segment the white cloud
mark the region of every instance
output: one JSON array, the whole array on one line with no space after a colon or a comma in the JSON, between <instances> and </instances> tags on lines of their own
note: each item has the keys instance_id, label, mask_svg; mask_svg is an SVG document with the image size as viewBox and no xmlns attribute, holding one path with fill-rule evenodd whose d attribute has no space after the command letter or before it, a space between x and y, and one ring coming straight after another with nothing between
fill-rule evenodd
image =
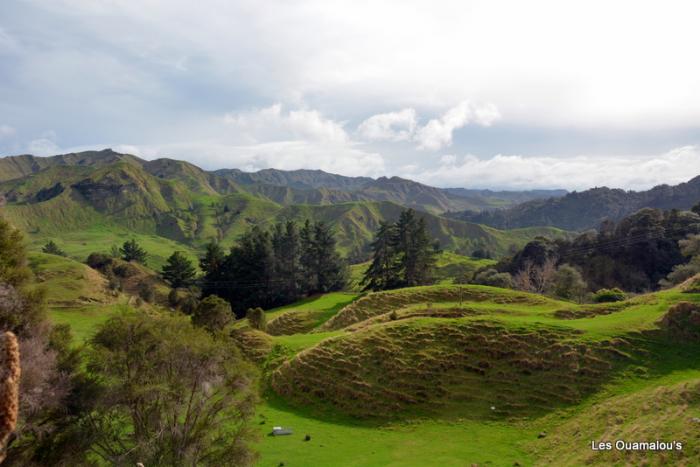
<instances>
[{"instance_id":1,"label":"white cloud","mask_svg":"<svg viewBox=\"0 0 700 467\"><path fill-rule=\"evenodd\" d=\"M700 173L700 148L696 146L684 146L659 155L651 156L581 156L570 158L559 158L550 156L528 157L517 155L499 155L486 159L482 159L469 155L459 158L452 156L443 156L438 166L433 169L406 172L401 175L428 184L447 187L529 189L544 188L562 188L582 190L597 186L641 190L650 188L659 184L676 184L684 182Z\"/></svg>"},{"instance_id":2,"label":"white cloud","mask_svg":"<svg viewBox=\"0 0 700 467\"><path fill-rule=\"evenodd\" d=\"M417 131L415 135L415 139L419 144L418 149L436 150L452 144L453 132L458 129L463 127L472 121L483 126L488 126L501 116L494 104L489 104L482 106L477 106L472 104L468 101L463 101L456 106L450 109L441 117L436 119L432 119L424 126Z\"/></svg>"},{"instance_id":3,"label":"white cloud","mask_svg":"<svg viewBox=\"0 0 700 467\"><path fill-rule=\"evenodd\" d=\"M1 140L14 136L16 133L16 129L8 125L3 124L1 125L0 126L0 140Z\"/></svg>"},{"instance_id":4,"label":"white cloud","mask_svg":"<svg viewBox=\"0 0 700 467\"><path fill-rule=\"evenodd\" d=\"M454 131L465 126L471 122L483 126L489 126L501 116L494 104L475 105L467 101L463 101L451 108L439 118L429 120L426 125L420 127L417 123L416 109L408 108L400 111L378 114L366 119L358 126L357 133L361 138L371 141L406 141L411 140L418 143L418 149L438 150L443 147L451 145Z\"/></svg>"},{"instance_id":5,"label":"white cloud","mask_svg":"<svg viewBox=\"0 0 700 467\"><path fill-rule=\"evenodd\" d=\"M56 134L53 130L49 130L41 134L39 138L30 141L27 147L28 152L33 155L42 156L48 156L57 154L61 152L60 148L56 143Z\"/></svg>"},{"instance_id":6,"label":"white cloud","mask_svg":"<svg viewBox=\"0 0 700 467\"><path fill-rule=\"evenodd\" d=\"M251 111L225 114L224 122L242 137L251 142L258 142L294 139L299 139L338 144L346 143L349 139L341 124L329 119L325 118L317 110L293 110L286 112L282 109L282 105L278 103L268 107Z\"/></svg>"},{"instance_id":7,"label":"white cloud","mask_svg":"<svg viewBox=\"0 0 700 467\"><path fill-rule=\"evenodd\" d=\"M396 112L385 113L374 115L363 121L358 127L357 132L364 139L374 141L405 141L412 138L417 124L416 115L416 111L410 107Z\"/></svg>"},{"instance_id":8,"label":"white cloud","mask_svg":"<svg viewBox=\"0 0 700 467\"><path fill-rule=\"evenodd\" d=\"M198 141L200 142L177 143L165 145L114 145L114 149L149 159L162 157L185 158L207 169L238 168L247 171L255 171L266 168L275 168L284 170L307 169L320 169L328 172L354 176L380 176L386 173L383 157L379 154L365 151L359 148L348 145L318 144L307 141L283 141L246 145L229 145L211 141Z\"/></svg>"}]
</instances>

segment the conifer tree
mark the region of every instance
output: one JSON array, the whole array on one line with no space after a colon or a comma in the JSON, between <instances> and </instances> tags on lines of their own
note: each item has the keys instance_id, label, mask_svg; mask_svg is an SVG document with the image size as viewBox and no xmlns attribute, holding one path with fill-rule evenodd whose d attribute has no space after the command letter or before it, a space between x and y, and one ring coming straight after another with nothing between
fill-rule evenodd
<instances>
[{"instance_id":1,"label":"conifer tree","mask_svg":"<svg viewBox=\"0 0 700 467\"><path fill-rule=\"evenodd\" d=\"M147 255L146 251L141 248L138 244L134 238L125 242L124 243L120 250L122 257L125 261L134 261L145 265Z\"/></svg>"},{"instance_id":2,"label":"conifer tree","mask_svg":"<svg viewBox=\"0 0 700 467\"><path fill-rule=\"evenodd\" d=\"M399 282L397 273L394 243L396 225L382 221L379 226L371 246L373 252L373 256L371 264L365 272L360 285L364 287L363 290L386 290L396 287Z\"/></svg>"},{"instance_id":3,"label":"conifer tree","mask_svg":"<svg viewBox=\"0 0 700 467\"><path fill-rule=\"evenodd\" d=\"M53 240L49 240L44 246L41 251L44 253L60 256L66 256L66 254Z\"/></svg>"},{"instance_id":4,"label":"conifer tree","mask_svg":"<svg viewBox=\"0 0 700 467\"><path fill-rule=\"evenodd\" d=\"M170 284L174 289L189 285L195 277L196 271L190 260L188 260L181 252L176 251L168 258L166 264L163 266L162 273L164 280Z\"/></svg>"},{"instance_id":5,"label":"conifer tree","mask_svg":"<svg viewBox=\"0 0 700 467\"><path fill-rule=\"evenodd\" d=\"M225 258L225 254L219 243L212 241L207 244L205 253L199 260L200 269L207 275L216 273L220 268Z\"/></svg>"}]
</instances>

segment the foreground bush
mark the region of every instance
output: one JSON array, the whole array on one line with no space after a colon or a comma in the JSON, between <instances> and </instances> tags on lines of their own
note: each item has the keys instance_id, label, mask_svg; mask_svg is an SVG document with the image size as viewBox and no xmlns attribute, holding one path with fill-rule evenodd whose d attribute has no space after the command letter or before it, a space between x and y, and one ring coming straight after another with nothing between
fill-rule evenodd
<instances>
[{"instance_id":1,"label":"foreground bush","mask_svg":"<svg viewBox=\"0 0 700 467\"><path fill-rule=\"evenodd\" d=\"M253 413L255 401L252 370L243 360L232 343L224 338L216 339L206 332L191 325L187 317L170 315L149 316L143 313L124 313L107 321L92 339L88 359L88 368L101 384L95 406L85 422L89 450L111 465L134 465L138 462L148 465L171 466L191 465L214 466L252 465L255 456L248 446L254 436L248 422Z\"/></svg>"}]
</instances>

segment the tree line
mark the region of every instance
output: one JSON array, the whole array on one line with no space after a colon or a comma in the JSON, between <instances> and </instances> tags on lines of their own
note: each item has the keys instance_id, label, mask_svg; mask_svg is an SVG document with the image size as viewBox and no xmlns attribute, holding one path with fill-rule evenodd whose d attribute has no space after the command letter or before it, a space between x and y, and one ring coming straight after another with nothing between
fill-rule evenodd
<instances>
[{"instance_id":1,"label":"tree line","mask_svg":"<svg viewBox=\"0 0 700 467\"><path fill-rule=\"evenodd\" d=\"M616 222L604 221L598 229L585 232L572 239L558 239L536 238L511 257L502 259L496 266L478 271L470 282L505 287L511 287L536 293L550 293L564 298L581 300L589 292L603 291L602 297L606 297L609 291L622 290L630 292L644 292L679 283L700 272L700 204L689 211L667 210L645 208Z\"/></svg>"},{"instance_id":2,"label":"tree line","mask_svg":"<svg viewBox=\"0 0 700 467\"><path fill-rule=\"evenodd\" d=\"M238 317L243 317L248 308L258 307L267 308L291 303L305 296L342 289L347 282L347 266L337 251L334 232L328 224L322 221L312 222L308 219L301 227L292 220L277 224L268 231L256 225L246 232L226 255L218 243L208 243L204 256L200 259L200 267L204 274L200 282L203 296L216 295L228 300Z\"/></svg>"}]
</instances>

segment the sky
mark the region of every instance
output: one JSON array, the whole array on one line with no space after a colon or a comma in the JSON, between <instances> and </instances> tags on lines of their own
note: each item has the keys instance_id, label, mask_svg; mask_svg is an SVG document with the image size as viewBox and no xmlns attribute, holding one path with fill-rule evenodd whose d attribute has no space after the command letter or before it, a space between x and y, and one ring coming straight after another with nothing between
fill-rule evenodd
<instances>
[{"instance_id":1,"label":"sky","mask_svg":"<svg viewBox=\"0 0 700 467\"><path fill-rule=\"evenodd\" d=\"M662 183L677 184L700 174L700 62L697 58L699 3L692 1L520 1L374 0L0 0L0 155L31 154L43 156L106 147L147 158L168 157L187 160L206 169L235 168L246 170L308 168L355 176L400 176L436 186L505 189L564 188L577 191L598 185L643 190Z\"/></svg>"}]
</instances>

